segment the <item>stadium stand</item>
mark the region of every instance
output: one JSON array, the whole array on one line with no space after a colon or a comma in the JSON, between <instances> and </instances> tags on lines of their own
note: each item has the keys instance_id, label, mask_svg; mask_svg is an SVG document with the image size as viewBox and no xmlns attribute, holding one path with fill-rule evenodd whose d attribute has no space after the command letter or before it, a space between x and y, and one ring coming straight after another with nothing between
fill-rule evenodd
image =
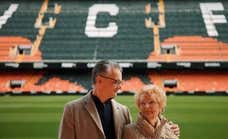
<instances>
[{"instance_id":1,"label":"stadium stand","mask_svg":"<svg viewBox=\"0 0 228 139\"><path fill-rule=\"evenodd\" d=\"M19 1L0 1L0 69L4 69L0 74L4 80L0 80L1 88L0 92L56 92L72 92L76 93L81 92L86 92L91 86L89 73L95 62L101 59L110 59L119 62L127 71L124 76L123 92L133 92L145 84L150 83L155 83L164 88L169 92L211 92L216 91L227 92L226 84L228 75L226 71L228 67L228 25L227 21L228 13L228 2L225 0L204 0L200 1L188 0L184 1L172 0L144 0L138 1L116 0L91 1L69 0L65 1L61 0L50 0L36 1L23 0ZM200 77L198 82L191 83ZM25 67L29 71L22 71ZM49 72L51 68L56 72ZM213 68L216 72L209 70ZM206 83L207 79L211 83Z\"/></svg>"},{"instance_id":2,"label":"stadium stand","mask_svg":"<svg viewBox=\"0 0 228 139\"><path fill-rule=\"evenodd\" d=\"M32 43L29 39L18 36L14 37L8 36L10 37L3 36L5 37L0 37L0 58L2 62L10 62L8 61L22 62L23 60L35 62L36 61L40 61L41 59L41 53L39 50L34 56L30 56L30 54L32 50Z\"/></svg>"},{"instance_id":3,"label":"stadium stand","mask_svg":"<svg viewBox=\"0 0 228 139\"><path fill-rule=\"evenodd\" d=\"M27 70L23 72L19 71L6 71L0 72L0 74L2 78L2 80L0 80L0 92L2 93L17 94L26 93L31 94L29 93L38 94L59 94L63 93L67 94L76 93L84 93L89 90L91 89L91 77L90 72L92 71L85 71L79 70L81 71L69 70L63 70L55 71L57 70L47 71L27 71ZM143 76L146 74L143 72L139 73L127 72L128 74L124 75L123 80L123 86L121 91L119 92L134 92L139 89L143 85L150 82L148 77ZM16 82L14 84L10 83L12 82Z\"/></svg>"},{"instance_id":4,"label":"stadium stand","mask_svg":"<svg viewBox=\"0 0 228 139\"><path fill-rule=\"evenodd\" d=\"M62 6L61 14L57 18L57 22L55 28L47 31L41 45L41 49L43 53L43 59L63 59L70 60L74 59L78 60L111 59L119 59L123 60L128 59L146 59L148 54L154 48L150 45L153 43L151 31L146 28L144 24L144 6L147 1L135 2L138 4L129 5L128 1L116 1L113 5L111 1L103 2L81 1L70 1L72 2L60 3ZM116 15L110 16L110 11L101 12L94 16L93 13L88 13L91 7L101 4L110 4L115 12L116 9ZM100 31L103 36L90 36L88 35L93 34ZM109 30L105 29L110 24L115 24L112 26L113 30ZM92 25L93 21L96 22L96 29ZM112 33L110 37L105 35L105 33ZM100 28L104 28L102 32L102 29L98 30L98 26ZM115 31L115 26L117 28Z\"/></svg>"},{"instance_id":5,"label":"stadium stand","mask_svg":"<svg viewBox=\"0 0 228 139\"><path fill-rule=\"evenodd\" d=\"M52 77L44 81L40 81L43 77L47 78L44 75L45 73L41 71L23 71L25 72L17 71L12 72L8 71L4 71L6 72L1 72L0 88L0 92L3 93L8 93L19 94L28 93L28 94L32 93L36 94L43 93L50 94L54 92L55 94L62 93L73 93L86 92L85 88L77 83L71 82L67 80L64 80L57 76L56 77L53 73Z\"/></svg>"},{"instance_id":6,"label":"stadium stand","mask_svg":"<svg viewBox=\"0 0 228 139\"><path fill-rule=\"evenodd\" d=\"M1 12L5 16L10 14L5 24L1 25L0 34L3 36L20 36L28 38L32 43L33 50L31 56L41 51L43 60L63 60L88 61L100 59L112 59L122 61L126 60L161 61L200 61L205 60L204 56L195 57L194 51L190 52L184 52L186 51L179 42L189 44L189 48L193 49L199 45L208 51L207 55L214 55L218 52L223 54L208 59L207 61L222 61L227 60L227 53L223 53L223 46L226 47L227 43L227 22L226 17L228 13L226 7L228 2L224 1L219 1L215 2L210 0L201 2L188 0L186 7L186 2L178 2L178 7L175 0L166 1L160 0L154 0L134 1L134 4L131 4L127 1L112 1L108 0L102 1L52 1L46 0L38 2L30 2L25 0L16 3L4 2L1 7ZM161 53L163 45L168 45L175 46L173 55ZM217 51L212 50L205 45L205 47L201 46L200 38L205 43L211 43L210 39L214 39L213 45ZM196 58L190 59L185 55ZM197 39L194 43L188 40L194 40ZM209 7L214 4L214 8ZM29 58L23 60L29 60Z\"/></svg>"},{"instance_id":7,"label":"stadium stand","mask_svg":"<svg viewBox=\"0 0 228 139\"><path fill-rule=\"evenodd\" d=\"M180 71L165 70L163 71L151 71L148 75L151 81L152 79L155 84L156 84L163 88L168 92L185 93L185 92L192 93L196 93L196 94L200 92L207 93L216 93L220 92L227 93L228 88L227 85L228 75L227 71L218 71L214 70L202 71L194 71L190 70Z\"/></svg>"},{"instance_id":8,"label":"stadium stand","mask_svg":"<svg viewBox=\"0 0 228 139\"><path fill-rule=\"evenodd\" d=\"M5 51L1 51L1 61L5 62L10 61L20 62L27 61L40 61L41 59L41 52L37 51L36 55L32 55L33 45L34 41L35 42L38 31L39 30L34 27L34 22L35 22L41 5L41 1L31 2L25 0L20 2L16 1L15 2L3 1L1 2L0 13L1 14L0 21L0 49ZM30 48L30 52L27 51L27 53L23 53L23 49L25 49L25 45Z\"/></svg>"},{"instance_id":9,"label":"stadium stand","mask_svg":"<svg viewBox=\"0 0 228 139\"><path fill-rule=\"evenodd\" d=\"M153 71L149 70L145 72L139 72L135 73L128 71L126 75L124 73L123 80L123 84L120 93L122 92L126 93L130 92L134 92L141 88L144 84L152 83L156 84L165 90L169 93L181 93L185 94L192 93L198 94L196 93L227 93L228 87L227 88L228 72L226 71L222 71L210 70L206 71L198 70L185 70L181 71L171 70L161 70ZM43 72L37 71L27 71L23 73L19 71L11 72L0 72L1 77L0 86L0 93L19 94L23 93L32 94L67 94L84 93L91 89L90 72L71 71L67 71L47 71Z\"/></svg>"}]
</instances>

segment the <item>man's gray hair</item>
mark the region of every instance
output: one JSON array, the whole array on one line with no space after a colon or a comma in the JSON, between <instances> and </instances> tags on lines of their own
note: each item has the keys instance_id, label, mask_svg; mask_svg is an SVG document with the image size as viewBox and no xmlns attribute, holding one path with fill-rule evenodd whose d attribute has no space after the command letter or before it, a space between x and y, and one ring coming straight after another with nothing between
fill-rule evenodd
<instances>
[{"instance_id":1,"label":"man's gray hair","mask_svg":"<svg viewBox=\"0 0 228 139\"><path fill-rule=\"evenodd\" d=\"M100 74L105 74L107 73L107 69L111 68L118 69L122 72L122 69L118 63L108 60L100 60L102 61L98 61L92 71L92 83L94 84L96 81L96 77Z\"/></svg>"}]
</instances>

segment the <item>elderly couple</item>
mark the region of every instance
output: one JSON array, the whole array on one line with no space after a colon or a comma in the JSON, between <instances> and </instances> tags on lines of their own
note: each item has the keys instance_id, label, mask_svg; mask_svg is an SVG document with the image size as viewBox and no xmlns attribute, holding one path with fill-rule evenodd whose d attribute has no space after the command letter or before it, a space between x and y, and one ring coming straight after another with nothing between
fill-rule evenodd
<instances>
[{"instance_id":1,"label":"elderly couple","mask_svg":"<svg viewBox=\"0 0 228 139\"><path fill-rule=\"evenodd\" d=\"M166 105L166 97L165 92L161 90L154 85L147 85L137 92L135 96L135 102L139 110L138 118L137 118L136 122L132 123L130 113L127 107L120 104L113 99L116 95L116 92L120 89L122 80L122 72L120 66L116 63L109 61L104 60L97 63L92 71L93 90L88 93L84 96L65 105L64 111L61 122L59 132L59 139L122 139L120 138L127 139L178 139L180 132L178 125L174 124L161 115L162 112Z\"/></svg>"}]
</instances>

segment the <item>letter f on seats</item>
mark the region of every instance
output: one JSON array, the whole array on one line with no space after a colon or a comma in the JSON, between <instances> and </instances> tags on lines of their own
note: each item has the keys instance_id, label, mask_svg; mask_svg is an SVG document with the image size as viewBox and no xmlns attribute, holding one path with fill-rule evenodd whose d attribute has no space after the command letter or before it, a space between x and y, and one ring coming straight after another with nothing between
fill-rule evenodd
<instances>
[{"instance_id":1,"label":"letter f on seats","mask_svg":"<svg viewBox=\"0 0 228 139\"><path fill-rule=\"evenodd\" d=\"M218 33L214 24L217 23L227 23L227 21L224 15L213 15L212 11L223 11L224 9L223 5L221 4L223 3L217 2L215 3L200 3L201 12L203 16L204 21L207 31L208 35L211 36L218 36Z\"/></svg>"}]
</instances>

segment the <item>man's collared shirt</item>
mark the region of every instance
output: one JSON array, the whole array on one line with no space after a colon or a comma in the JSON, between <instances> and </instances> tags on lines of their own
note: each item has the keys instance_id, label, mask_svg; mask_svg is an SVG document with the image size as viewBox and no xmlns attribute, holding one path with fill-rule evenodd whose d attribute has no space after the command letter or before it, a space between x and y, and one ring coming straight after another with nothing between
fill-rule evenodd
<instances>
[{"instance_id":1,"label":"man's collared shirt","mask_svg":"<svg viewBox=\"0 0 228 139\"><path fill-rule=\"evenodd\" d=\"M101 102L100 99L93 95L92 94L93 101L94 101L98 112L100 117L104 133L105 133L106 139L115 139L115 132L113 116L113 112L112 107L111 100L109 100L104 103Z\"/></svg>"}]
</instances>

